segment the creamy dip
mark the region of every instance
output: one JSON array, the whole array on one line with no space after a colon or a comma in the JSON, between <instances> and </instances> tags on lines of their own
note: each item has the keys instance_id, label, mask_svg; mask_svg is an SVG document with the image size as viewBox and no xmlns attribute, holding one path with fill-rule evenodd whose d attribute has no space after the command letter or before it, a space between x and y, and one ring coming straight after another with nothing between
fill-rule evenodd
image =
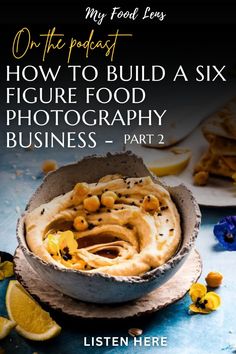
<instances>
[{"instance_id":1,"label":"creamy dip","mask_svg":"<svg viewBox=\"0 0 236 354\"><path fill-rule=\"evenodd\" d=\"M27 244L32 252L47 262L53 263L62 268L70 268L90 273L98 272L118 276L133 276L140 275L163 264L175 254L181 240L180 218L176 207L167 190L161 186L154 183L150 177L136 178L129 178L116 175L102 177L97 183L88 184L84 183L77 183L72 191L58 197L26 214L25 219Z\"/></svg>"}]
</instances>

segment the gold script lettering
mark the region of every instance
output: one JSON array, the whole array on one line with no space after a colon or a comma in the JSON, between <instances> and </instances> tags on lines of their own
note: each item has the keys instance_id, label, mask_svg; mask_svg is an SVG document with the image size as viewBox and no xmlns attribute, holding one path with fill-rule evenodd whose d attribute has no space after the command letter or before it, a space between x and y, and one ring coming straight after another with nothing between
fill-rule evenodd
<instances>
[{"instance_id":1,"label":"gold script lettering","mask_svg":"<svg viewBox=\"0 0 236 354\"><path fill-rule=\"evenodd\" d=\"M73 48L84 48L86 51L86 58L88 58L90 53L90 51L92 51L99 48L103 50L105 49L106 50L105 55L106 57L110 56L111 63L113 61L114 57L114 55L118 37L132 37L132 34L120 34L118 29L115 34L108 34L108 37L113 37L113 41L109 39L109 40L104 41L100 40L96 41L93 40L94 32L96 31L92 30L91 31L88 40L87 40L83 42L79 41L72 37L70 42L67 60L67 63L69 63L71 59L71 56Z\"/></svg>"},{"instance_id":2,"label":"gold script lettering","mask_svg":"<svg viewBox=\"0 0 236 354\"><path fill-rule=\"evenodd\" d=\"M56 31L56 27L53 27L52 32L49 28L49 30L47 34L40 34L41 37L46 37L46 42L44 47L43 58L42 60L45 61L46 56L49 52L51 50L56 50L54 49L60 50L65 46L65 42L62 41L62 38L59 38L54 45L54 43L52 43L52 41L54 38L55 37L64 37L64 34L59 34L55 33Z\"/></svg>"},{"instance_id":3,"label":"gold script lettering","mask_svg":"<svg viewBox=\"0 0 236 354\"><path fill-rule=\"evenodd\" d=\"M16 34L13 41L12 50L13 55L16 59L20 59L23 58L28 51L28 50L33 48L36 47L36 48L40 46L40 42L37 43L31 40L31 35L30 30L26 27L24 27L16 33Z\"/></svg>"}]
</instances>

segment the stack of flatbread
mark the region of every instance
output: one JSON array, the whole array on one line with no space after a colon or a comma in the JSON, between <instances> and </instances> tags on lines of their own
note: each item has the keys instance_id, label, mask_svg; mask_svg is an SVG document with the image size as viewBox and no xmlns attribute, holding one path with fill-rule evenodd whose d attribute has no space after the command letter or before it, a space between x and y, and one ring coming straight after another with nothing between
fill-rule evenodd
<instances>
[{"instance_id":1,"label":"stack of flatbread","mask_svg":"<svg viewBox=\"0 0 236 354\"><path fill-rule=\"evenodd\" d=\"M195 184L200 185L206 184L209 175L213 175L232 178L235 178L236 170L236 98L227 103L220 111L216 113L207 120L202 127L202 131L205 138L209 143L209 148L203 155L198 163L196 164L194 172L194 180Z\"/></svg>"}]
</instances>

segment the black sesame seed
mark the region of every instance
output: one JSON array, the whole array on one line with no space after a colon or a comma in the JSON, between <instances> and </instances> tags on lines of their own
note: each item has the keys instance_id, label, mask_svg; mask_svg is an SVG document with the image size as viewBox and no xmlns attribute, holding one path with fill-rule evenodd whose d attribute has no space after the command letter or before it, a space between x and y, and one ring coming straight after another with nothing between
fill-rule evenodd
<instances>
[{"instance_id":1,"label":"black sesame seed","mask_svg":"<svg viewBox=\"0 0 236 354\"><path fill-rule=\"evenodd\" d=\"M99 218L98 220L99 222L102 221L102 218Z\"/></svg>"},{"instance_id":2,"label":"black sesame seed","mask_svg":"<svg viewBox=\"0 0 236 354\"><path fill-rule=\"evenodd\" d=\"M93 194L88 194L88 197L91 197L92 195Z\"/></svg>"},{"instance_id":3,"label":"black sesame seed","mask_svg":"<svg viewBox=\"0 0 236 354\"><path fill-rule=\"evenodd\" d=\"M131 182L132 181L128 181L127 184L129 185Z\"/></svg>"},{"instance_id":4,"label":"black sesame seed","mask_svg":"<svg viewBox=\"0 0 236 354\"><path fill-rule=\"evenodd\" d=\"M139 183L137 181L133 183L136 185Z\"/></svg>"},{"instance_id":5,"label":"black sesame seed","mask_svg":"<svg viewBox=\"0 0 236 354\"><path fill-rule=\"evenodd\" d=\"M130 189L130 186L127 186L127 189Z\"/></svg>"},{"instance_id":6,"label":"black sesame seed","mask_svg":"<svg viewBox=\"0 0 236 354\"><path fill-rule=\"evenodd\" d=\"M105 192L109 190L107 189L105 189Z\"/></svg>"},{"instance_id":7,"label":"black sesame seed","mask_svg":"<svg viewBox=\"0 0 236 354\"><path fill-rule=\"evenodd\" d=\"M122 194L120 193L118 193L118 197L121 198L122 196Z\"/></svg>"},{"instance_id":8,"label":"black sesame seed","mask_svg":"<svg viewBox=\"0 0 236 354\"><path fill-rule=\"evenodd\" d=\"M131 229L133 229L133 226L130 224L126 224L126 228Z\"/></svg>"},{"instance_id":9,"label":"black sesame seed","mask_svg":"<svg viewBox=\"0 0 236 354\"><path fill-rule=\"evenodd\" d=\"M162 206L160 209L163 211L168 209L168 206Z\"/></svg>"},{"instance_id":10,"label":"black sesame seed","mask_svg":"<svg viewBox=\"0 0 236 354\"><path fill-rule=\"evenodd\" d=\"M74 211L77 211L77 208L73 208Z\"/></svg>"},{"instance_id":11,"label":"black sesame seed","mask_svg":"<svg viewBox=\"0 0 236 354\"><path fill-rule=\"evenodd\" d=\"M84 220L82 218L81 223L84 223Z\"/></svg>"},{"instance_id":12,"label":"black sesame seed","mask_svg":"<svg viewBox=\"0 0 236 354\"><path fill-rule=\"evenodd\" d=\"M139 183L142 183L143 182L141 178L139 181Z\"/></svg>"},{"instance_id":13,"label":"black sesame seed","mask_svg":"<svg viewBox=\"0 0 236 354\"><path fill-rule=\"evenodd\" d=\"M169 219L166 219L166 222L169 222Z\"/></svg>"},{"instance_id":14,"label":"black sesame seed","mask_svg":"<svg viewBox=\"0 0 236 354\"><path fill-rule=\"evenodd\" d=\"M162 216L162 213L158 212L157 216L158 214L158 216Z\"/></svg>"},{"instance_id":15,"label":"black sesame seed","mask_svg":"<svg viewBox=\"0 0 236 354\"><path fill-rule=\"evenodd\" d=\"M112 211L109 209L107 209L107 212L110 213Z\"/></svg>"},{"instance_id":16,"label":"black sesame seed","mask_svg":"<svg viewBox=\"0 0 236 354\"><path fill-rule=\"evenodd\" d=\"M168 230L171 232L174 231L174 228L172 228Z\"/></svg>"},{"instance_id":17,"label":"black sesame seed","mask_svg":"<svg viewBox=\"0 0 236 354\"><path fill-rule=\"evenodd\" d=\"M127 194L126 193L125 198L129 198L129 195Z\"/></svg>"},{"instance_id":18,"label":"black sesame seed","mask_svg":"<svg viewBox=\"0 0 236 354\"><path fill-rule=\"evenodd\" d=\"M45 211L45 209L42 209L40 214L43 215Z\"/></svg>"},{"instance_id":19,"label":"black sesame seed","mask_svg":"<svg viewBox=\"0 0 236 354\"><path fill-rule=\"evenodd\" d=\"M130 204L133 206L135 206L136 205L134 201Z\"/></svg>"},{"instance_id":20,"label":"black sesame seed","mask_svg":"<svg viewBox=\"0 0 236 354\"><path fill-rule=\"evenodd\" d=\"M159 233L159 236L163 236L164 234L163 233Z\"/></svg>"}]
</instances>

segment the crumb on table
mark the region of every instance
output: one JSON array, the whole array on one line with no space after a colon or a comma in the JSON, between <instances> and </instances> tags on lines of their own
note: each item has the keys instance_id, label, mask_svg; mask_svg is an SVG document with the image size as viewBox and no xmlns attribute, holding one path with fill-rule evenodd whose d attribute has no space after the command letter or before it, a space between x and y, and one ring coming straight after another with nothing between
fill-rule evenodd
<instances>
[{"instance_id":1,"label":"crumb on table","mask_svg":"<svg viewBox=\"0 0 236 354\"><path fill-rule=\"evenodd\" d=\"M206 171L200 171L195 174L194 175L194 184L199 186L203 186L207 184L209 176L209 173Z\"/></svg>"},{"instance_id":2,"label":"crumb on table","mask_svg":"<svg viewBox=\"0 0 236 354\"><path fill-rule=\"evenodd\" d=\"M43 172L44 173L46 174L57 169L58 167L57 162L54 160L45 160L42 164L41 168Z\"/></svg>"}]
</instances>

